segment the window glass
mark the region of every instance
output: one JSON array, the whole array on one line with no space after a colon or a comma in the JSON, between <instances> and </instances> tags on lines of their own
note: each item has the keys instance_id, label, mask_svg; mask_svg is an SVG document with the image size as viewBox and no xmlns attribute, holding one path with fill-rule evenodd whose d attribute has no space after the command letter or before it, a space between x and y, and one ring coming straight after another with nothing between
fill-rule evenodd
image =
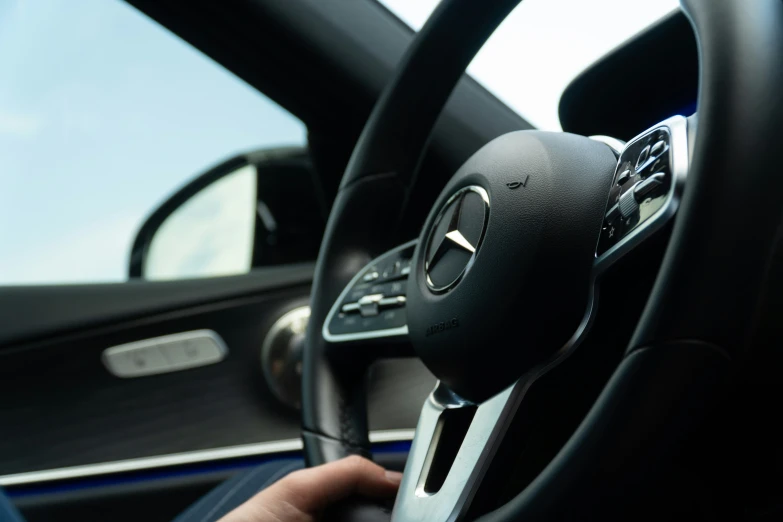
<instances>
[{"instance_id":1,"label":"window glass","mask_svg":"<svg viewBox=\"0 0 783 522\"><path fill-rule=\"evenodd\" d=\"M303 123L210 59L121 0L8 0L0 2L0 131L0 284L118 282L127 279L129 257L134 236L147 216L172 193L206 169L238 153L261 148L305 145L307 132Z\"/></svg>"},{"instance_id":2,"label":"window glass","mask_svg":"<svg viewBox=\"0 0 783 522\"><path fill-rule=\"evenodd\" d=\"M558 115L558 103L563 91L576 76L599 58L632 36L679 7L679 0L654 0L640 1L618 0L524 0L499 27L473 60L468 70L470 74L494 94L536 127L546 130L561 130ZM420 29L440 0L378 0L415 30ZM644 73L641 65L639 70L631 73Z\"/></svg>"},{"instance_id":3,"label":"window glass","mask_svg":"<svg viewBox=\"0 0 783 522\"><path fill-rule=\"evenodd\" d=\"M166 218L154 235L146 255L144 278L150 280L165 280L200 277L208 277L243 274L251 270L257 209L256 166L247 165L220 179L185 202Z\"/></svg>"}]
</instances>

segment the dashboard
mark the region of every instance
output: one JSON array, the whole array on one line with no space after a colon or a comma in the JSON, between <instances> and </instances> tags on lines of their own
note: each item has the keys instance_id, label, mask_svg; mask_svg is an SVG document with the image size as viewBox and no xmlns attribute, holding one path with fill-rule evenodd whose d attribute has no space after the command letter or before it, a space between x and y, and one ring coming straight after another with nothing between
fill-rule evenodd
<instances>
[{"instance_id":1,"label":"dashboard","mask_svg":"<svg viewBox=\"0 0 783 522\"><path fill-rule=\"evenodd\" d=\"M559 114L563 130L584 135L605 135L628 140L655 124L675 115L689 116L696 112L699 74L698 53L695 35L685 15L678 9L644 31L619 46L575 78L564 91L559 104Z\"/></svg>"}]
</instances>

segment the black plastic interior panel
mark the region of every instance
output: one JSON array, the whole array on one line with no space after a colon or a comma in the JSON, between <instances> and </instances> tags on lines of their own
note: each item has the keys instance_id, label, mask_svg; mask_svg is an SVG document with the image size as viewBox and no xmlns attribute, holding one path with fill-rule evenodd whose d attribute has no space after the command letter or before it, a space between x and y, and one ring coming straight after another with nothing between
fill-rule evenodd
<instances>
[{"instance_id":1,"label":"black plastic interior panel","mask_svg":"<svg viewBox=\"0 0 783 522\"><path fill-rule=\"evenodd\" d=\"M98 327L15 346L0 352L0 408L3 435L0 439L0 475L276 440L300 438L300 414L279 404L266 387L260 365L260 352L265 333L281 314L308 301L309 285L299 285L288 289L222 301ZM110 375L100 360L103 350L114 345L195 329L213 329L225 340L230 354L218 364L178 372L124 380ZM371 404L373 429L414 429L422 402L434 384L432 377L417 360L397 360L380 363L374 371ZM79 309L94 309L85 302Z\"/></svg>"},{"instance_id":2,"label":"black plastic interior panel","mask_svg":"<svg viewBox=\"0 0 783 522\"><path fill-rule=\"evenodd\" d=\"M226 277L193 279L159 282L133 281L114 284L57 285L27 286L5 286L0 293L0 352L20 343L44 338L53 333L61 334L66 331L140 317L194 304L211 302L239 295L249 295L294 285L309 284L312 278L314 263L298 264L260 269L244 275Z\"/></svg>"},{"instance_id":3,"label":"black plastic interior panel","mask_svg":"<svg viewBox=\"0 0 783 522\"><path fill-rule=\"evenodd\" d=\"M676 115L689 116L696 111L699 69L695 35L684 14L677 10L605 56L574 79L564 92L560 100L559 117L564 131L586 135L607 135L627 141L644 130L669 117Z\"/></svg>"}]
</instances>

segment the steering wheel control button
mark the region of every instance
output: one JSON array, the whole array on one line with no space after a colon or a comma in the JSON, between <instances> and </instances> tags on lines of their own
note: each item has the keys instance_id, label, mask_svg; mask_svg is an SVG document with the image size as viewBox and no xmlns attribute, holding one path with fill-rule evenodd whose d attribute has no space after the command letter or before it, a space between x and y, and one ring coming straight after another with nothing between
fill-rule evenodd
<instances>
[{"instance_id":1,"label":"steering wheel control button","mask_svg":"<svg viewBox=\"0 0 783 522\"><path fill-rule=\"evenodd\" d=\"M342 342L405 335L407 331L406 322L406 302L407 280L411 270L411 261L416 241L401 246L374 260L354 277L330 311L324 324L323 333L326 340L332 342Z\"/></svg>"},{"instance_id":2,"label":"steering wheel control button","mask_svg":"<svg viewBox=\"0 0 783 522\"><path fill-rule=\"evenodd\" d=\"M631 218L638 212L639 206L634 196L635 192L635 187L634 189L627 191L621 195L618 205L619 212L625 220Z\"/></svg>"},{"instance_id":3,"label":"steering wheel control button","mask_svg":"<svg viewBox=\"0 0 783 522\"><path fill-rule=\"evenodd\" d=\"M378 279L379 278L379 274L377 271L373 270L371 271L366 273L361 279L365 282L372 282Z\"/></svg>"},{"instance_id":4,"label":"steering wheel control button","mask_svg":"<svg viewBox=\"0 0 783 522\"><path fill-rule=\"evenodd\" d=\"M664 152L666 148L666 142L663 140L658 140L652 147L650 151L650 156L656 158Z\"/></svg>"},{"instance_id":5,"label":"steering wheel control button","mask_svg":"<svg viewBox=\"0 0 783 522\"><path fill-rule=\"evenodd\" d=\"M389 279L394 277L398 274L399 270L399 261L395 261L397 262L387 264L383 271L382 276L383 279Z\"/></svg>"},{"instance_id":6,"label":"steering wheel control button","mask_svg":"<svg viewBox=\"0 0 783 522\"><path fill-rule=\"evenodd\" d=\"M648 196L652 195L665 185L666 178L666 174L662 172L659 172L636 184L633 189L634 196L637 202L642 203Z\"/></svg>"},{"instance_id":7,"label":"steering wheel control button","mask_svg":"<svg viewBox=\"0 0 783 522\"><path fill-rule=\"evenodd\" d=\"M360 306L358 302L350 302L352 303L347 303L343 305L342 304L341 312L345 314L350 313L359 312L360 308Z\"/></svg>"},{"instance_id":8,"label":"steering wheel control button","mask_svg":"<svg viewBox=\"0 0 783 522\"><path fill-rule=\"evenodd\" d=\"M329 324L330 331L330 335L346 335L355 334L362 330L360 323L360 317L357 313L353 315L336 317Z\"/></svg>"},{"instance_id":9,"label":"steering wheel control button","mask_svg":"<svg viewBox=\"0 0 783 522\"><path fill-rule=\"evenodd\" d=\"M653 221L660 215L675 188L673 165L673 132L677 128L679 138L676 147L687 152L686 120L682 117L674 117L643 133L629 142L621 154L617 166L618 178L611 190L604 224L596 253L598 259L619 244L635 230ZM632 178L634 182L620 183L620 179L626 170L629 162L636 162L637 169ZM618 211L623 219L616 219ZM687 169L687 158L684 158L685 165Z\"/></svg>"},{"instance_id":10,"label":"steering wheel control button","mask_svg":"<svg viewBox=\"0 0 783 522\"><path fill-rule=\"evenodd\" d=\"M391 309L385 311L381 313L381 321L384 328L398 328L406 326L406 317L405 313L403 309Z\"/></svg>"},{"instance_id":11,"label":"steering wheel control button","mask_svg":"<svg viewBox=\"0 0 783 522\"><path fill-rule=\"evenodd\" d=\"M636 169L637 171L641 169L650 157L650 153L651 149L650 146L645 146L639 154L636 164Z\"/></svg>"},{"instance_id":12,"label":"steering wheel control button","mask_svg":"<svg viewBox=\"0 0 783 522\"><path fill-rule=\"evenodd\" d=\"M616 183L621 186L623 185L630 180L633 174L631 170L630 169L626 169L619 174Z\"/></svg>"},{"instance_id":13,"label":"steering wheel control button","mask_svg":"<svg viewBox=\"0 0 783 522\"><path fill-rule=\"evenodd\" d=\"M387 308L404 306L406 302L406 296L397 296L395 297L385 297L378 301L379 308Z\"/></svg>"},{"instance_id":14,"label":"steering wheel control button","mask_svg":"<svg viewBox=\"0 0 783 522\"><path fill-rule=\"evenodd\" d=\"M371 287L369 284L359 284L352 288L349 293L347 297L346 302L357 302L360 298L369 293L374 293L370 291Z\"/></svg>"},{"instance_id":15,"label":"steering wheel control button","mask_svg":"<svg viewBox=\"0 0 783 522\"><path fill-rule=\"evenodd\" d=\"M377 264L377 276L367 277L373 273L367 274L362 278L366 282L382 282L395 280L406 277L407 273L403 274L403 267L410 261L396 258Z\"/></svg>"},{"instance_id":16,"label":"steering wheel control button","mask_svg":"<svg viewBox=\"0 0 783 522\"><path fill-rule=\"evenodd\" d=\"M360 299L358 303L360 314L364 317L370 316L374 316L378 315L379 311L379 302L384 298L383 294L373 294L364 296Z\"/></svg>"},{"instance_id":17,"label":"steering wheel control button","mask_svg":"<svg viewBox=\"0 0 783 522\"><path fill-rule=\"evenodd\" d=\"M404 296L406 293L406 289L407 285L405 281L400 281L396 282L388 284L388 290L384 289L384 295L391 296Z\"/></svg>"},{"instance_id":18,"label":"steering wheel control button","mask_svg":"<svg viewBox=\"0 0 783 522\"><path fill-rule=\"evenodd\" d=\"M159 337L112 347L105 350L102 356L104 364L113 375L124 378L137 377L172 372L221 362L227 354L227 348L221 338L213 330L199 330Z\"/></svg>"},{"instance_id":19,"label":"steering wheel control button","mask_svg":"<svg viewBox=\"0 0 783 522\"><path fill-rule=\"evenodd\" d=\"M437 218L426 244L426 256L424 266L427 285L431 291L438 293L448 291L457 284L472 266L482 241L489 215L489 196L481 186L469 186L459 190L446 201Z\"/></svg>"}]
</instances>

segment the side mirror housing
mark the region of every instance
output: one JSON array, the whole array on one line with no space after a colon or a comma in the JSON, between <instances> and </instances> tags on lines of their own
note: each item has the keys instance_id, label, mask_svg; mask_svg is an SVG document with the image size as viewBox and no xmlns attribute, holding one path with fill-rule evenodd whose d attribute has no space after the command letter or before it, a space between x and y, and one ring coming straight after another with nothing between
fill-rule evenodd
<instances>
[{"instance_id":1,"label":"side mirror housing","mask_svg":"<svg viewBox=\"0 0 783 522\"><path fill-rule=\"evenodd\" d=\"M195 178L158 207L145 221L135 238L130 255L129 277L152 280L167 280L244 274L257 267L316 260L328 212L328 206L308 153L304 148L280 148L256 151L231 158Z\"/></svg>"}]
</instances>

